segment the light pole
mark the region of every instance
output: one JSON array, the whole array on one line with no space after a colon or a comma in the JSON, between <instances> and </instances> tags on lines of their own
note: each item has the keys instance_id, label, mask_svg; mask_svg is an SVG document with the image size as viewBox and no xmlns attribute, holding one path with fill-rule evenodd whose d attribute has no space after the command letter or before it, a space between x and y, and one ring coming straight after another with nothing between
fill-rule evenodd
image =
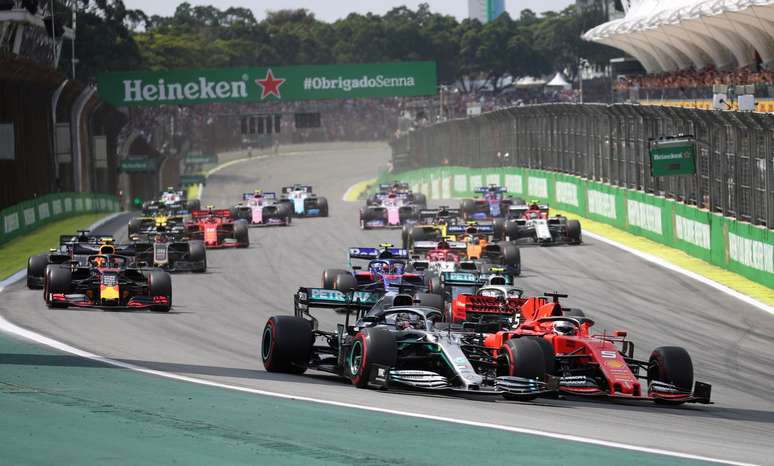
<instances>
[{"instance_id":1,"label":"light pole","mask_svg":"<svg viewBox=\"0 0 774 466\"><path fill-rule=\"evenodd\" d=\"M587 59L579 57L578 66L579 90L579 103L583 105L583 70L590 65Z\"/></svg>"}]
</instances>

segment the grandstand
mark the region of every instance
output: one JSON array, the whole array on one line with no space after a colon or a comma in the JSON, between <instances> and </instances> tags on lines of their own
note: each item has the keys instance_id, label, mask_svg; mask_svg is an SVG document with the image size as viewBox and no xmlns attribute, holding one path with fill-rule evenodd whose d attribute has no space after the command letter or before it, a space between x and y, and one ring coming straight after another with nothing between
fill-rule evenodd
<instances>
[{"instance_id":1,"label":"grandstand","mask_svg":"<svg viewBox=\"0 0 774 466\"><path fill-rule=\"evenodd\" d=\"M727 70L750 67L774 68L774 0L630 0L623 2L627 13L623 18L604 23L586 32L583 37L588 40L608 45L622 50L638 60L648 73L674 72L680 70L713 68L719 70Z\"/></svg>"}]
</instances>

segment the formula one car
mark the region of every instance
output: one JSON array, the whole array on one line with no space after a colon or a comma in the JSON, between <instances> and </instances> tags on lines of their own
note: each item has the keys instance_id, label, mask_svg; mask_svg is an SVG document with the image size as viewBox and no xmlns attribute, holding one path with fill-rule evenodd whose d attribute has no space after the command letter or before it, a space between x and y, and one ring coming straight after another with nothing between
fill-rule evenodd
<instances>
[{"instance_id":1,"label":"formula one car","mask_svg":"<svg viewBox=\"0 0 774 466\"><path fill-rule=\"evenodd\" d=\"M219 248L230 247L245 248L249 247L249 232L247 227L247 223L243 220L234 220L231 216L231 212L227 209L216 210L209 206L207 210L196 211L192 212L192 221L186 224L186 230L185 234L189 239L203 241L206 248Z\"/></svg>"},{"instance_id":2,"label":"formula one car","mask_svg":"<svg viewBox=\"0 0 774 466\"><path fill-rule=\"evenodd\" d=\"M188 200L185 190L177 190L172 187L168 187L165 191L160 194L159 199L150 201L144 203L142 209L145 216L168 215L172 215L187 214L194 210L198 210L201 208L199 199Z\"/></svg>"},{"instance_id":3,"label":"formula one car","mask_svg":"<svg viewBox=\"0 0 774 466\"><path fill-rule=\"evenodd\" d=\"M402 233L402 242L403 248L411 250L415 241L440 241L447 237L447 226L462 224L459 209L452 209L447 206L441 206L436 209L421 209L418 214L418 218L416 223L404 225Z\"/></svg>"},{"instance_id":4,"label":"formula one car","mask_svg":"<svg viewBox=\"0 0 774 466\"><path fill-rule=\"evenodd\" d=\"M295 316L271 316L264 328L261 341L261 359L267 371L300 374L311 368L335 374L350 380L357 388L401 386L416 389L523 397L532 397L556 390L556 382L548 376L534 372L522 377L498 374L496 361L491 352L470 344L478 334L475 328L439 328L443 317L439 310L422 305L422 295L388 293L379 299L372 293L357 291L346 294L336 290L309 288L300 288L295 296ZM314 308L332 308L346 311L346 320L334 331L323 331L309 311ZM542 351L518 357L542 357Z\"/></svg>"},{"instance_id":5,"label":"formula one car","mask_svg":"<svg viewBox=\"0 0 774 466\"><path fill-rule=\"evenodd\" d=\"M408 223L414 223L420 210L420 206L411 203L410 199L407 195L396 193L391 193L380 199L380 204L370 204L360 210L360 225L361 229L385 228L399 228Z\"/></svg>"},{"instance_id":6,"label":"formula one car","mask_svg":"<svg viewBox=\"0 0 774 466\"><path fill-rule=\"evenodd\" d=\"M563 216L557 215L553 217L549 217L549 207L532 200L529 205L510 206L508 213L509 220L505 223L505 233L512 242L527 239L541 245L558 244L564 244L577 245L582 243L581 223L577 220L570 220Z\"/></svg>"},{"instance_id":7,"label":"formula one car","mask_svg":"<svg viewBox=\"0 0 774 466\"><path fill-rule=\"evenodd\" d=\"M113 236L93 235L87 230L79 230L75 235L60 235L59 247L51 249L48 253L39 254L28 257L27 272L27 286L31 289L38 289L43 288L46 268L49 264L63 264L75 261L81 265L86 265L86 260L90 255L97 254L101 246L105 244L114 244ZM119 254L131 256L135 253L125 245L114 245Z\"/></svg>"},{"instance_id":8,"label":"formula one car","mask_svg":"<svg viewBox=\"0 0 774 466\"><path fill-rule=\"evenodd\" d=\"M460 205L460 209L465 219L481 220L504 217L510 206L516 204L523 204L523 200L510 196L506 196L507 189L493 184L487 187L483 187L477 188L474 192L481 194L481 198L475 199L464 199Z\"/></svg>"},{"instance_id":9,"label":"formula one car","mask_svg":"<svg viewBox=\"0 0 774 466\"><path fill-rule=\"evenodd\" d=\"M286 202L292 205L293 214L298 217L316 217L314 216L326 217L329 215L329 211L327 199L314 194L311 186L296 184L282 188L282 195L279 202L284 203Z\"/></svg>"},{"instance_id":10,"label":"formula one car","mask_svg":"<svg viewBox=\"0 0 774 466\"><path fill-rule=\"evenodd\" d=\"M196 273L206 273L207 265L206 250L202 241L184 239L167 232L161 227L155 232L142 235L135 235L131 237L136 266L161 268L171 272L190 271Z\"/></svg>"},{"instance_id":11,"label":"formula one car","mask_svg":"<svg viewBox=\"0 0 774 466\"><path fill-rule=\"evenodd\" d=\"M692 360L686 350L680 347L668 346L655 348L647 361L634 359L634 344L628 340L626 331L616 331L611 334L593 334L590 329L595 323L580 310L564 308L558 301L568 295L547 292L544 297L518 298L519 303L515 305L510 297L480 297L466 300L464 308L457 308L458 313L483 313L498 307L505 313L518 307L517 323L509 322L505 329L487 335L482 341L483 345L497 351L500 365L509 368L509 373L514 373L513 358L517 358L523 346L538 344L544 351L544 360L528 362L545 369L548 373L559 377L559 389L564 393L587 396L601 396L626 399L651 400L661 404L710 403L711 388L709 384L694 381Z\"/></svg>"},{"instance_id":12,"label":"formula one car","mask_svg":"<svg viewBox=\"0 0 774 466\"><path fill-rule=\"evenodd\" d=\"M168 312L172 304L171 279L167 272L157 269L142 269L130 266L131 258L115 254L115 248L110 245L102 245L99 253L88 257L87 265L83 266L73 263L67 264L49 265L46 270L44 284L44 298L47 305L52 308L81 307L92 307L109 309L147 309L158 312Z\"/></svg>"},{"instance_id":13,"label":"formula one car","mask_svg":"<svg viewBox=\"0 0 774 466\"><path fill-rule=\"evenodd\" d=\"M515 289L513 275L505 273L504 269L494 267L487 271L479 271L473 270L454 272L442 272L436 275L429 276L427 280L428 285L427 292L439 296L444 310L449 309L451 313L445 318L450 322L459 323L466 319L460 319L458 313L454 313L455 305L459 306L457 298L467 295L474 295L482 288ZM467 309L463 303L463 309Z\"/></svg>"},{"instance_id":14,"label":"formula one car","mask_svg":"<svg viewBox=\"0 0 774 466\"><path fill-rule=\"evenodd\" d=\"M250 226L285 226L290 225L292 217L292 205L286 202L278 202L276 193L257 190L253 193L243 193L243 202L230 209L232 218L245 220Z\"/></svg>"},{"instance_id":15,"label":"formula one car","mask_svg":"<svg viewBox=\"0 0 774 466\"><path fill-rule=\"evenodd\" d=\"M426 196L421 193L413 193L408 184L394 180L394 183L380 184L377 192L368 197L366 201L366 205L381 205L382 201L391 194L397 195L403 198L409 203L417 206L421 209L425 209L427 206Z\"/></svg>"},{"instance_id":16,"label":"formula one car","mask_svg":"<svg viewBox=\"0 0 774 466\"><path fill-rule=\"evenodd\" d=\"M169 234L177 234L185 231L185 222L191 217L187 215L160 215L150 216L135 217L129 220L127 231L129 236L137 234L149 233L153 233L160 227L165 229Z\"/></svg>"},{"instance_id":17,"label":"formula one car","mask_svg":"<svg viewBox=\"0 0 774 466\"><path fill-rule=\"evenodd\" d=\"M408 265L408 252L402 249L394 248L392 244L384 243L378 248L362 247L349 249L348 257L350 270L334 269L323 270L322 281L323 288L347 291L354 289L389 290L398 288L402 286L424 287L424 280L422 275L412 270ZM369 260L365 270L352 264L352 259Z\"/></svg>"}]
</instances>

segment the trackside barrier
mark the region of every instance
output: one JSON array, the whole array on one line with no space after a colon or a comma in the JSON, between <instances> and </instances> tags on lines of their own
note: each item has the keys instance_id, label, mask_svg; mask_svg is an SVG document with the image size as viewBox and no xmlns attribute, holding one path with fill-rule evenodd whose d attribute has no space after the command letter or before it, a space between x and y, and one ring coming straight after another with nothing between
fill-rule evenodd
<instances>
[{"instance_id":1,"label":"trackside barrier","mask_svg":"<svg viewBox=\"0 0 774 466\"><path fill-rule=\"evenodd\" d=\"M431 200L473 197L475 188L489 184L504 185L513 195L528 201L533 199L548 203L552 207L619 228L626 231L678 249L725 269L732 271L774 289L774 231L730 218L659 196L588 180L580 177L544 170L514 167L476 168L445 166L407 171L382 175L379 182L384 183L397 179L409 183L413 190L424 193Z\"/></svg>"},{"instance_id":2,"label":"trackside barrier","mask_svg":"<svg viewBox=\"0 0 774 466\"><path fill-rule=\"evenodd\" d=\"M111 195L83 193L53 193L30 200L25 201L0 211L0 244L4 243L53 221L76 215L97 212L115 212L121 210L116 197Z\"/></svg>"}]
</instances>

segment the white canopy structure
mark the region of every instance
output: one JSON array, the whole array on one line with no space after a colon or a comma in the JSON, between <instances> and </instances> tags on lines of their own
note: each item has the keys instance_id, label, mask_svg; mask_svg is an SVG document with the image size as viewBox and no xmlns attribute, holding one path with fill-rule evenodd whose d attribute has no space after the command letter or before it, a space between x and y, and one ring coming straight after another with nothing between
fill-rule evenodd
<instances>
[{"instance_id":1,"label":"white canopy structure","mask_svg":"<svg viewBox=\"0 0 774 466\"><path fill-rule=\"evenodd\" d=\"M584 34L583 39L597 42L619 48L640 61L648 73L669 72L693 67L700 69L712 64L718 69L731 69L754 64L756 51L767 68L774 68L774 0L630 0L625 17L599 25Z\"/></svg>"},{"instance_id":2,"label":"white canopy structure","mask_svg":"<svg viewBox=\"0 0 774 466\"><path fill-rule=\"evenodd\" d=\"M566 79L561 72L557 72L551 81L546 84L546 87L561 87L567 89L571 88L572 86Z\"/></svg>"}]
</instances>

